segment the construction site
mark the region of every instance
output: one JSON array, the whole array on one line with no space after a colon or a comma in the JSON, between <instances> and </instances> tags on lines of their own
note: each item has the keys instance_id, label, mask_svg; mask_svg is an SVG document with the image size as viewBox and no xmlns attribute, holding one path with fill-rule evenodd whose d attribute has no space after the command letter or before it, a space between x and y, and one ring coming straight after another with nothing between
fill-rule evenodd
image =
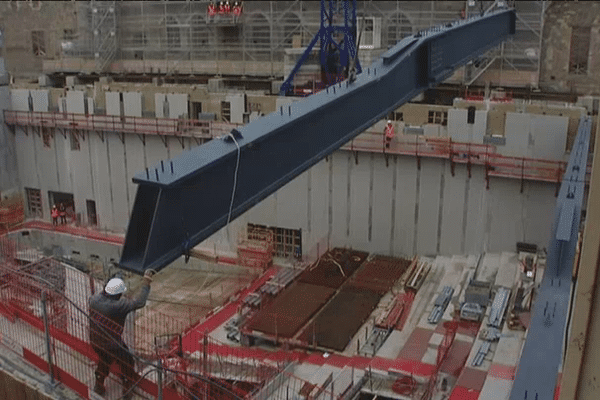
<instances>
[{"instance_id":1,"label":"construction site","mask_svg":"<svg viewBox=\"0 0 600 400\"><path fill-rule=\"evenodd\" d=\"M325 0L242 2L176 1L9 1L0 6L0 399L44 399L469 400L482 399L555 400L597 399L600 391L593 382L598 374L597 281L600 208L596 138L600 136L600 2L500 1L434 2ZM99 311L97 301L128 304L122 318Z\"/></svg>"}]
</instances>

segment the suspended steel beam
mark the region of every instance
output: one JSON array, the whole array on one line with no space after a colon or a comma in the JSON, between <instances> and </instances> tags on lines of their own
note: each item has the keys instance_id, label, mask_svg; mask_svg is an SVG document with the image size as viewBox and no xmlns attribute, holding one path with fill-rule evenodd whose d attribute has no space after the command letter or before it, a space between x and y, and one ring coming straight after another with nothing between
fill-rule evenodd
<instances>
[{"instance_id":1,"label":"suspended steel beam","mask_svg":"<svg viewBox=\"0 0 600 400\"><path fill-rule=\"evenodd\" d=\"M284 107L237 130L232 131L232 135L209 142L170 161L163 162L135 176L132 181L139 184L120 262L122 268L141 274L147 269L160 270L244 212L333 152L402 104L450 76L456 68L487 51L515 32L515 10L499 10L485 15L455 22L405 38L364 71L352 83L347 80L296 103ZM230 213L230 201L234 197ZM238 167L238 144L240 150Z\"/></svg>"},{"instance_id":2,"label":"suspended steel beam","mask_svg":"<svg viewBox=\"0 0 600 400\"><path fill-rule=\"evenodd\" d=\"M585 186L590 137L592 122L591 117L583 116L580 121L578 131L559 193L556 204L554 221L547 255L546 268L539 293L535 303L526 342L523 348L513 387L510 396L510 400L554 399L558 376L558 369L563 357L565 330L571 295L572 272L578 238Z\"/></svg>"}]
</instances>

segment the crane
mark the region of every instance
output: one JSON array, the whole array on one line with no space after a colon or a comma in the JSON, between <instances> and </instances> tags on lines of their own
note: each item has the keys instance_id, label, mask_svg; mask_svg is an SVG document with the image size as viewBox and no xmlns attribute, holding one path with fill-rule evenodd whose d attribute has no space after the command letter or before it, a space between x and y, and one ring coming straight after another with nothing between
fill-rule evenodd
<instances>
[{"instance_id":1,"label":"crane","mask_svg":"<svg viewBox=\"0 0 600 400\"><path fill-rule=\"evenodd\" d=\"M191 249L247 210L346 143L390 112L425 90L447 79L455 69L492 48L515 32L516 15L514 9L496 9L485 14L435 27L403 39L353 79L342 81L296 103L283 107L268 115L232 131L227 135L186 152L172 160L164 161L135 175L133 180L138 186L119 266L137 274L143 274L146 269L160 270L183 255L187 258Z\"/></svg>"}]
</instances>

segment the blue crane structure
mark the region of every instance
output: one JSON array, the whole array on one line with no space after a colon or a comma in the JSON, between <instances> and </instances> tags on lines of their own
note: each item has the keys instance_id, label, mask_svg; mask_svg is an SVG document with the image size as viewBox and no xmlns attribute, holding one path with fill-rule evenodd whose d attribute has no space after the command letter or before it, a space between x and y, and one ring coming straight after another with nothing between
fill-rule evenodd
<instances>
[{"instance_id":1,"label":"blue crane structure","mask_svg":"<svg viewBox=\"0 0 600 400\"><path fill-rule=\"evenodd\" d=\"M247 210L349 141L402 104L450 76L456 68L487 51L515 32L516 15L514 9L498 9L486 14L436 27L403 39L354 79L346 80L239 128L227 135L185 152L175 159L164 161L134 176L133 181L139 185L136 195L119 264L122 268L141 275L146 269L160 270L184 254L187 258L191 249Z\"/></svg>"},{"instance_id":2,"label":"blue crane structure","mask_svg":"<svg viewBox=\"0 0 600 400\"><path fill-rule=\"evenodd\" d=\"M347 75L349 68L356 68L356 74L362 71L357 55L356 41L357 37L357 19L356 15L357 5L356 0L345 0L341 2L332 0L321 0L320 17L320 25L319 29L286 79L281 86L280 93L284 95L291 92L294 78L301 67L308 59L315 45L319 43L320 64L323 83L327 86L338 81L340 76ZM339 14L343 14L343 24L336 24L334 17Z\"/></svg>"}]
</instances>

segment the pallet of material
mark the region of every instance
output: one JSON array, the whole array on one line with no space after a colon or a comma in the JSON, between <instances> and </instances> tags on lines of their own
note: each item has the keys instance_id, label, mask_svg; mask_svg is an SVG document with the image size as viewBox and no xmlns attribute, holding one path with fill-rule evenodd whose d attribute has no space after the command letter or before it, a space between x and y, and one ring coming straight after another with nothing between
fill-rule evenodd
<instances>
[{"instance_id":1,"label":"pallet of material","mask_svg":"<svg viewBox=\"0 0 600 400\"><path fill-rule=\"evenodd\" d=\"M423 261L419 261L417 257L415 257L410 267L410 271L408 277L406 281L405 287L413 290L418 291L422 285L431 269L431 263Z\"/></svg>"}]
</instances>

